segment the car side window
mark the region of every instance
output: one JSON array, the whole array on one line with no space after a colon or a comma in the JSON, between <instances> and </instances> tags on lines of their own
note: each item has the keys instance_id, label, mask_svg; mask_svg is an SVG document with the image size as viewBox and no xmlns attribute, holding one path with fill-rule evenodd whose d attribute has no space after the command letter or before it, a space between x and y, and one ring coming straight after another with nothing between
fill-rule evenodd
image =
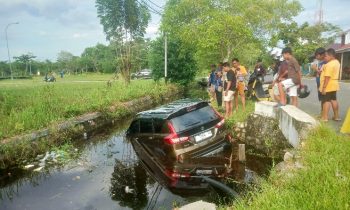
<instances>
[{"instance_id":1,"label":"car side window","mask_svg":"<svg viewBox=\"0 0 350 210\"><path fill-rule=\"evenodd\" d=\"M164 134L169 134L170 132L168 125L168 121L164 121L164 122L161 129L161 133Z\"/></svg>"},{"instance_id":2,"label":"car side window","mask_svg":"<svg viewBox=\"0 0 350 210\"><path fill-rule=\"evenodd\" d=\"M164 124L166 124L165 120L161 119L153 119L154 132L157 134L163 133L163 128Z\"/></svg>"},{"instance_id":3,"label":"car side window","mask_svg":"<svg viewBox=\"0 0 350 210\"><path fill-rule=\"evenodd\" d=\"M153 130L152 119L144 119L140 120L140 133L153 133Z\"/></svg>"},{"instance_id":4,"label":"car side window","mask_svg":"<svg viewBox=\"0 0 350 210\"><path fill-rule=\"evenodd\" d=\"M139 133L139 131L140 125L139 120L135 120L137 121L133 121L130 126L128 130L128 133L133 134Z\"/></svg>"}]
</instances>

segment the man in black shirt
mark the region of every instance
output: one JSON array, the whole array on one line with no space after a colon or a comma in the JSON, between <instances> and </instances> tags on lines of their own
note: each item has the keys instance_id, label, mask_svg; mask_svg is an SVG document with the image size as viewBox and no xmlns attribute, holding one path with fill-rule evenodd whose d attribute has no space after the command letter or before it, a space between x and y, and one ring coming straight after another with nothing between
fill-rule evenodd
<instances>
[{"instance_id":1,"label":"man in black shirt","mask_svg":"<svg viewBox=\"0 0 350 210\"><path fill-rule=\"evenodd\" d=\"M225 62L223 65L223 69L226 73L226 76L224 86L224 99L226 112L225 113L225 117L228 118L232 115L233 105L233 99L234 93L236 89L236 77L234 72L230 67L228 62Z\"/></svg>"}]
</instances>

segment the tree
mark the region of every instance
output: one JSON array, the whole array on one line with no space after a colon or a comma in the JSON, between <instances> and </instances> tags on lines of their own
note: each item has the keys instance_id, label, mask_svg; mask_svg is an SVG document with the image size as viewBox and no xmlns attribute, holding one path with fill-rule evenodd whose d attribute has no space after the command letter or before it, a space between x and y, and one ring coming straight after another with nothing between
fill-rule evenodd
<instances>
[{"instance_id":1,"label":"tree","mask_svg":"<svg viewBox=\"0 0 350 210\"><path fill-rule=\"evenodd\" d=\"M336 36L341 30L337 27L331 24L327 23L312 25L305 23L299 26L296 22L293 22L289 24L281 24L280 27L281 28L279 33L275 35L274 39L283 41L284 45L291 47L294 51L294 55L300 63L307 63L310 57L318 47L324 47L334 42Z\"/></svg>"},{"instance_id":2,"label":"tree","mask_svg":"<svg viewBox=\"0 0 350 210\"><path fill-rule=\"evenodd\" d=\"M121 74L127 83L131 82L130 81L130 74L132 65L132 61L133 49L134 40L143 36L145 32L147 26L150 19L150 14L146 5L140 3L136 0L96 0L96 4L98 16L100 18L100 22L103 26L106 36L107 40L111 40L118 43L120 46L116 47L118 65Z\"/></svg>"},{"instance_id":3,"label":"tree","mask_svg":"<svg viewBox=\"0 0 350 210\"><path fill-rule=\"evenodd\" d=\"M164 14L162 18L161 30L176 38L180 39L183 44L193 46L195 50L196 60L201 68L208 67L210 63L214 63L237 56L245 58L240 60L244 63L263 54L271 44L270 39L272 35L279 31L278 24L289 21L301 11L301 7L299 1L277 0L271 1L251 0L247 1L237 0L199 0L195 1L191 0L169 0L166 5Z\"/></svg>"},{"instance_id":4,"label":"tree","mask_svg":"<svg viewBox=\"0 0 350 210\"><path fill-rule=\"evenodd\" d=\"M181 84L186 86L189 82L193 80L196 74L197 69L196 64L194 57L194 51L182 44L180 40L176 40L168 39L168 77L170 81ZM164 38L159 38L151 43L151 47L149 55L149 62L152 69L152 73L153 77L156 81L164 77Z\"/></svg>"},{"instance_id":5,"label":"tree","mask_svg":"<svg viewBox=\"0 0 350 210\"><path fill-rule=\"evenodd\" d=\"M10 75L10 71L9 66L6 61L0 61L0 77L5 77L9 75Z\"/></svg>"},{"instance_id":6,"label":"tree","mask_svg":"<svg viewBox=\"0 0 350 210\"><path fill-rule=\"evenodd\" d=\"M31 64L33 60L33 58L35 58L37 57L32 54L32 53L28 53L17 57L14 57L15 61L19 63L20 64L22 64L22 67L25 66L25 70L24 74L27 74L28 72L28 67L29 69L29 74L31 75L32 73Z\"/></svg>"},{"instance_id":7,"label":"tree","mask_svg":"<svg viewBox=\"0 0 350 210\"><path fill-rule=\"evenodd\" d=\"M74 68L75 64L74 63L76 59L74 55L72 53L65 51L60 51L62 52L58 53L57 60L57 62L60 66L62 68L69 72L74 72L77 70Z\"/></svg>"}]
</instances>

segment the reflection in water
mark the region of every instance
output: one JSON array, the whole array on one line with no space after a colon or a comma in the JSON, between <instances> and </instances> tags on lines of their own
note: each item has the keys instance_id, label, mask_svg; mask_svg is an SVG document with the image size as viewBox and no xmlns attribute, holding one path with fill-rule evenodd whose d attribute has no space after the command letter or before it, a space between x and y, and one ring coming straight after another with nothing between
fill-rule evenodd
<instances>
[{"instance_id":1,"label":"reflection in water","mask_svg":"<svg viewBox=\"0 0 350 210\"><path fill-rule=\"evenodd\" d=\"M110 194L112 199L116 201L119 201L119 205L123 207L129 207L133 209L142 209L147 205L148 201L148 193L146 187L147 183L147 179L146 172L138 162L131 164L123 164L121 161L117 160L116 161L112 175L111 180Z\"/></svg>"},{"instance_id":2,"label":"reflection in water","mask_svg":"<svg viewBox=\"0 0 350 210\"><path fill-rule=\"evenodd\" d=\"M0 201L5 199L6 198L10 200L12 200L14 197L19 195L19 189L24 185L29 183L32 187L38 186L41 182L49 177L50 177L50 171L46 170L40 173L35 173L18 168L10 170L9 170L5 172L5 173L0 180Z\"/></svg>"},{"instance_id":3,"label":"reflection in water","mask_svg":"<svg viewBox=\"0 0 350 210\"><path fill-rule=\"evenodd\" d=\"M0 209L13 210L23 209L32 210L69 209L171 209L175 203L180 206L199 200L224 203L223 195L210 188L200 194L195 194L188 191L170 191L166 185L159 184L156 180L159 181L149 170L145 170L143 162L135 157L135 153L131 145L124 136L124 132L119 130L112 135L104 136L96 139L84 140L79 149L82 153L82 157L60 168L55 167L47 168L40 173L24 172L23 170L11 171L11 177L0 175L3 179L0 182ZM266 174L271 165L271 160L260 158L247 156L246 166L234 160L230 164L232 169L231 174L231 180L227 183L242 183L247 176L246 167L260 174ZM237 190L237 185L232 187Z\"/></svg>"}]
</instances>

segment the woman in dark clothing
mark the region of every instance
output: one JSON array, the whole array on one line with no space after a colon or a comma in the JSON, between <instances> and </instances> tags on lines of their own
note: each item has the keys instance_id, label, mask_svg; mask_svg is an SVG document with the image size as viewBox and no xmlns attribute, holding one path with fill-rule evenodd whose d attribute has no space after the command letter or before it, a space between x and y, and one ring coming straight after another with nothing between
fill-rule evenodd
<instances>
[{"instance_id":1,"label":"woman in dark clothing","mask_svg":"<svg viewBox=\"0 0 350 210\"><path fill-rule=\"evenodd\" d=\"M223 88L222 75L222 71L217 71L216 73L216 77L215 90L217 103L219 108L222 107L222 92Z\"/></svg>"}]
</instances>

